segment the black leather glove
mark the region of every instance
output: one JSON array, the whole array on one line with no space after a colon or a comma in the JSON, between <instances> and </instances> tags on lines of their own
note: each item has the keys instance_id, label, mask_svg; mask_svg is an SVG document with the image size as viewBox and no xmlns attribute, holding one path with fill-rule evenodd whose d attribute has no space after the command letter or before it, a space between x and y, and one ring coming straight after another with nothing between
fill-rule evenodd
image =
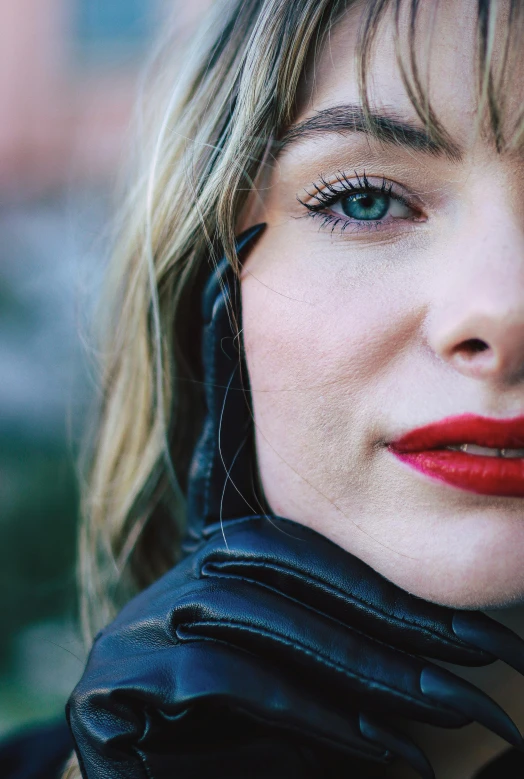
<instances>
[{"instance_id":1,"label":"black leather glove","mask_svg":"<svg viewBox=\"0 0 524 779\"><path fill-rule=\"evenodd\" d=\"M396 587L359 560L311 529L284 518L237 514L257 499L246 457L238 458L251 412L238 380L245 369L226 347L236 343L224 296L234 303L239 291L225 263L204 292L204 365L208 414L193 463L189 492L190 535L186 544L186 559L124 607L117 619L96 637L84 674L66 708L84 778L169 779L268 777L364 776L361 760L372 766L400 754L427 778L434 774L421 751L390 725L398 716L446 727L459 727L476 719L514 745L521 745L520 733L499 706L478 689L424 658L431 657L463 665L483 665L499 657L524 672L524 645L512 632L478 612L457 611L425 602ZM346 767L358 764L363 771L350 774ZM228 421L227 437L219 430Z\"/></svg>"}]
</instances>

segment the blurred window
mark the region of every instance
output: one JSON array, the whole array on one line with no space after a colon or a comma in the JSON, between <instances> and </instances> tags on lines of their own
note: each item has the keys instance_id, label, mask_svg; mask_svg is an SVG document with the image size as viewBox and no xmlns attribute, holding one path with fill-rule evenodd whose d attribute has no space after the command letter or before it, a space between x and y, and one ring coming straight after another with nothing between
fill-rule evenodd
<instances>
[{"instance_id":1,"label":"blurred window","mask_svg":"<svg viewBox=\"0 0 524 779\"><path fill-rule=\"evenodd\" d=\"M117 63L127 61L128 57L136 56L137 51L146 46L155 27L158 12L159 0L75 0L76 10L76 35L78 52L81 61L94 62L99 61Z\"/></svg>"}]
</instances>

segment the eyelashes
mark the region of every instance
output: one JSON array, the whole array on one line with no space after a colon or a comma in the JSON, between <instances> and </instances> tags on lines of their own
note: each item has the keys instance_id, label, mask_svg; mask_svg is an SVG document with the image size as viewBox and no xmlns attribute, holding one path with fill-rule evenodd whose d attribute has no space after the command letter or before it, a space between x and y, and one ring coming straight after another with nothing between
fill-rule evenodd
<instances>
[{"instance_id":1,"label":"eyelashes","mask_svg":"<svg viewBox=\"0 0 524 779\"><path fill-rule=\"evenodd\" d=\"M296 197L298 201L306 210L306 215L321 220L320 229L329 228L332 233L338 228L342 233L347 230L358 232L362 230L372 231L399 226L399 222L416 222L424 221L420 206L411 202L404 194L396 190L394 183L383 177L370 179L365 172L360 175L355 171L355 177L352 181L344 172L338 170L336 182L331 182L321 175L318 183L313 185L314 191L305 190L307 198Z\"/></svg>"}]
</instances>

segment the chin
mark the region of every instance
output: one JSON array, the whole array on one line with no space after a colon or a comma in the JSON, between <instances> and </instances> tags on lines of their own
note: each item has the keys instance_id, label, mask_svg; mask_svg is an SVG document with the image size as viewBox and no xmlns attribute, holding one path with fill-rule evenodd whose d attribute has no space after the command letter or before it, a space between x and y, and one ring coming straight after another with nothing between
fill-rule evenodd
<instances>
[{"instance_id":1,"label":"chin","mask_svg":"<svg viewBox=\"0 0 524 779\"><path fill-rule=\"evenodd\" d=\"M460 516L450 522L436 517L424 529L419 527L416 538L408 532L396 546L397 554L374 553L361 555L373 567L398 586L423 599L450 607L462 609L489 609L513 606L524 601L524 519L521 514L509 516L496 510Z\"/></svg>"},{"instance_id":2,"label":"chin","mask_svg":"<svg viewBox=\"0 0 524 779\"><path fill-rule=\"evenodd\" d=\"M473 581L468 580L450 587L449 584L443 587L441 582L437 581L426 580L422 586L404 587L413 594L426 600L446 606L459 609L485 610L509 607L514 606L524 601L524 582L517 580L493 582L480 576Z\"/></svg>"},{"instance_id":3,"label":"chin","mask_svg":"<svg viewBox=\"0 0 524 779\"><path fill-rule=\"evenodd\" d=\"M476 554L469 549L462 558L453 555L451 559L441 559L427 560L422 573L418 570L396 582L400 586L417 596L429 601L455 608L480 610L514 606L524 600L524 549L517 546L517 549L503 550L480 551Z\"/></svg>"}]
</instances>

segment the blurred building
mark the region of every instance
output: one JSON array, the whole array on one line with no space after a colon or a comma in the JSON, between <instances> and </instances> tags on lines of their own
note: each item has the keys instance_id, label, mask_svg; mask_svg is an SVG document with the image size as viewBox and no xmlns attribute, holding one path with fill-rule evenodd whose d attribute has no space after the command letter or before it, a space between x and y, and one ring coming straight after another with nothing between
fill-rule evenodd
<instances>
[{"instance_id":1,"label":"blurred building","mask_svg":"<svg viewBox=\"0 0 524 779\"><path fill-rule=\"evenodd\" d=\"M122 146L122 135L127 125L134 96L137 68L159 15L166 4L154 0L0 0L0 196L3 202L38 194L70 184L72 179L95 184L113 172Z\"/></svg>"}]
</instances>

